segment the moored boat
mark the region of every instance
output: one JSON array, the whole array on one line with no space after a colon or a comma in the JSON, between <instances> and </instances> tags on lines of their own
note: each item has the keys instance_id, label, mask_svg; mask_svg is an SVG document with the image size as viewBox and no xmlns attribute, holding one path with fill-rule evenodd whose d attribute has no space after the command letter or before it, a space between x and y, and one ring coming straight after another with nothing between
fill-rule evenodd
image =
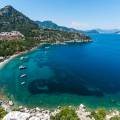
<instances>
[{"instance_id":1,"label":"moored boat","mask_svg":"<svg viewBox=\"0 0 120 120\"><path fill-rule=\"evenodd\" d=\"M28 76L26 74L22 74L21 76L20 74L20 78L23 78Z\"/></svg>"},{"instance_id":2,"label":"moored boat","mask_svg":"<svg viewBox=\"0 0 120 120\"><path fill-rule=\"evenodd\" d=\"M51 47L45 47L45 49L49 49Z\"/></svg>"},{"instance_id":3,"label":"moored boat","mask_svg":"<svg viewBox=\"0 0 120 120\"><path fill-rule=\"evenodd\" d=\"M26 82L21 82L21 85L24 85L25 83Z\"/></svg>"},{"instance_id":4,"label":"moored boat","mask_svg":"<svg viewBox=\"0 0 120 120\"><path fill-rule=\"evenodd\" d=\"M20 57L20 61L21 60L27 59L27 57L22 57L24 56Z\"/></svg>"},{"instance_id":5,"label":"moored boat","mask_svg":"<svg viewBox=\"0 0 120 120\"><path fill-rule=\"evenodd\" d=\"M27 67L22 65L20 66L19 67L20 70L28 68Z\"/></svg>"},{"instance_id":6,"label":"moored boat","mask_svg":"<svg viewBox=\"0 0 120 120\"><path fill-rule=\"evenodd\" d=\"M20 60L23 60L24 58L25 57L20 57Z\"/></svg>"}]
</instances>

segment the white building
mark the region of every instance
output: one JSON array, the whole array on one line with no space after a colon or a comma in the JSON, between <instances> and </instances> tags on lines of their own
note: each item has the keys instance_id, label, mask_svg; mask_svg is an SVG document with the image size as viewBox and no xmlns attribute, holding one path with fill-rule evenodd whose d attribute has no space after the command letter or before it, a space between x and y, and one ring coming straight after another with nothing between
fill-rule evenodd
<instances>
[{"instance_id":1,"label":"white building","mask_svg":"<svg viewBox=\"0 0 120 120\"><path fill-rule=\"evenodd\" d=\"M14 31L10 32L1 32L0 35L0 40L15 40L24 39L25 38L23 34L22 34L18 31Z\"/></svg>"}]
</instances>

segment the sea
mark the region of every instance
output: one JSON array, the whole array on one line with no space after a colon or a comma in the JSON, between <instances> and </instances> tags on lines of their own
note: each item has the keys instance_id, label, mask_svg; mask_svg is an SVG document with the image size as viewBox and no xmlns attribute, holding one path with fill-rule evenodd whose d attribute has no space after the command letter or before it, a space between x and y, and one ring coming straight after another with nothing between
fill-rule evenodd
<instances>
[{"instance_id":1,"label":"sea","mask_svg":"<svg viewBox=\"0 0 120 120\"><path fill-rule=\"evenodd\" d=\"M91 38L93 42L83 43L71 43L64 45L44 45L31 52L29 52L23 55L18 56L13 59L0 70L0 89L5 95L7 97L11 100L18 105L22 105L30 107L36 107L51 108L55 108L58 106L70 106L68 105L77 106L83 104L87 106L92 109L96 109L100 107L103 107L107 109L115 108L120 109L120 35L116 34L88 34ZM20 66L24 66L24 69L19 69Z\"/></svg>"}]
</instances>

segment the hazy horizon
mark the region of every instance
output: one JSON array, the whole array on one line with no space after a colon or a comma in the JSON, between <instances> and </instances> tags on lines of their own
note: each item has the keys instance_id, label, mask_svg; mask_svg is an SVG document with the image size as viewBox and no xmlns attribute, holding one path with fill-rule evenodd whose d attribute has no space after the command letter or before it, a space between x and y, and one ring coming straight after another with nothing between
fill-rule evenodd
<instances>
[{"instance_id":1,"label":"hazy horizon","mask_svg":"<svg viewBox=\"0 0 120 120\"><path fill-rule=\"evenodd\" d=\"M0 8L1 8L7 5L12 5L13 7L32 19L33 20L45 21L48 20L52 21L57 24L61 26L64 26L81 30L100 29L106 29L104 30L115 29L120 29L120 20L119 13L120 9L119 4L120 6L120 1L118 0L103 0L99 1L93 0L63 0L59 1L53 0L49 1L51 0L36 0L36 2L32 0L31 1L17 0L19 1L11 0L3 0L1 1L0 2Z\"/></svg>"}]
</instances>

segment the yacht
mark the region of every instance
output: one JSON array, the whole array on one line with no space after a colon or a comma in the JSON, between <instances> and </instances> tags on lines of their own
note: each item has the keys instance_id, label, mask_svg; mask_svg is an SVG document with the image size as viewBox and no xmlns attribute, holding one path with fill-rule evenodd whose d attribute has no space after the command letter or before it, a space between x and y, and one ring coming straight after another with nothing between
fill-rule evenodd
<instances>
[{"instance_id":1,"label":"yacht","mask_svg":"<svg viewBox=\"0 0 120 120\"><path fill-rule=\"evenodd\" d=\"M24 85L25 83L26 82L21 82L21 85Z\"/></svg>"},{"instance_id":2,"label":"yacht","mask_svg":"<svg viewBox=\"0 0 120 120\"><path fill-rule=\"evenodd\" d=\"M21 60L27 59L27 57L20 57L20 61Z\"/></svg>"},{"instance_id":3,"label":"yacht","mask_svg":"<svg viewBox=\"0 0 120 120\"><path fill-rule=\"evenodd\" d=\"M45 47L45 49L49 49L51 47Z\"/></svg>"},{"instance_id":4,"label":"yacht","mask_svg":"<svg viewBox=\"0 0 120 120\"><path fill-rule=\"evenodd\" d=\"M20 74L20 78L23 78L28 76L26 74L22 74L21 76Z\"/></svg>"},{"instance_id":5,"label":"yacht","mask_svg":"<svg viewBox=\"0 0 120 120\"><path fill-rule=\"evenodd\" d=\"M25 57L20 57L20 60L23 60L24 58Z\"/></svg>"},{"instance_id":6,"label":"yacht","mask_svg":"<svg viewBox=\"0 0 120 120\"><path fill-rule=\"evenodd\" d=\"M19 69L21 69L19 70L26 69L26 66L21 65L20 67L19 65Z\"/></svg>"}]
</instances>

